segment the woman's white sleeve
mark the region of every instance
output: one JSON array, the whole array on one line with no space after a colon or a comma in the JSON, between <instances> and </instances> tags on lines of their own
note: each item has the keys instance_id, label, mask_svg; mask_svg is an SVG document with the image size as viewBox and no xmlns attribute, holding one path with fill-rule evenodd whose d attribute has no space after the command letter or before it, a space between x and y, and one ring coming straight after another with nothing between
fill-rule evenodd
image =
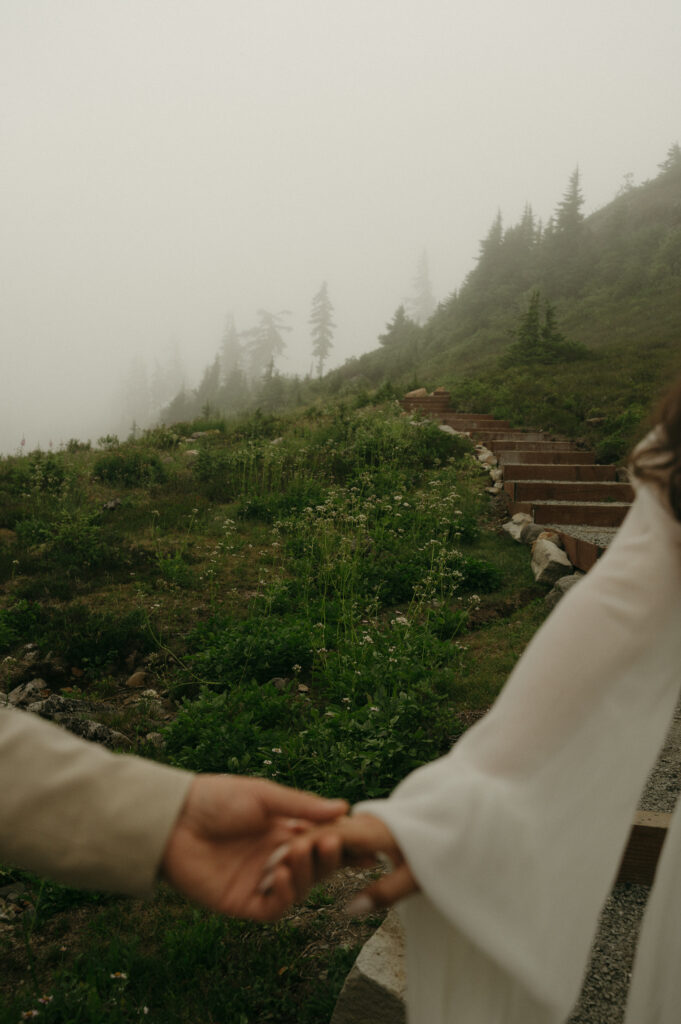
<instances>
[{"instance_id":1,"label":"woman's white sleeve","mask_svg":"<svg viewBox=\"0 0 681 1024\"><path fill-rule=\"evenodd\" d=\"M387 801L370 801L356 808L382 818L393 832L424 893L406 900L402 908L407 928L409 1007L412 1024L553 1024L564 1019L577 997L600 910L612 884L645 780L661 745L678 697L681 659L681 528L650 489L643 487L611 547L592 571L567 594L529 645L492 710L458 742L448 755L410 774Z\"/></svg>"}]
</instances>

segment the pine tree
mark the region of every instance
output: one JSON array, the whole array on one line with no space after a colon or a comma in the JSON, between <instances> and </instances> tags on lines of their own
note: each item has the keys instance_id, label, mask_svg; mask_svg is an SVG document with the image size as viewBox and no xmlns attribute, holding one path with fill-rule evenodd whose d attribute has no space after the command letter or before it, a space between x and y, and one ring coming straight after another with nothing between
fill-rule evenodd
<instances>
[{"instance_id":1,"label":"pine tree","mask_svg":"<svg viewBox=\"0 0 681 1024\"><path fill-rule=\"evenodd\" d=\"M282 331L290 331L291 327L285 323L284 318L291 315L290 311L284 310L275 314L261 308L258 312L259 322L255 327L245 332L244 336L248 338L249 367L251 379L255 379L261 375L271 363L273 364L276 357L282 354L286 347L282 335Z\"/></svg>"},{"instance_id":2,"label":"pine tree","mask_svg":"<svg viewBox=\"0 0 681 1024\"><path fill-rule=\"evenodd\" d=\"M568 186L556 210L556 230L558 234L573 234L578 231L584 219L581 209L584 203L584 199L581 190L580 169L576 167L569 179Z\"/></svg>"},{"instance_id":3,"label":"pine tree","mask_svg":"<svg viewBox=\"0 0 681 1024\"><path fill-rule=\"evenodd\" d=\"M317 362L317 373L320 378L323 374L323 368L332 347L333 330L336 326L332 319L334 310L328 295L327 283L326 280L313 298L311 314L308 322L311 326L312 353Z\"/></svg>"},{"instance_id":4,"label":"pine tree","mask_svg":"<svg viewBox=\"0 0 681 1024\"><path fill-rule=\"evenodd\" d=\"M436 302L433 295L430 281L427 251L424 249L418 264L416 275L413 282L414 295L409 304L412 318L416 324L423 325L433 313L436 307Z\"/></svg>"},{"instance_id":5,"label":"pine tree","mask_svg":"<svg viewBox=\"0 0 681 1024\"><path fill-rule=\"evenodd\" d=\"M404 305L400 305L396 311L391 322L386 325L386 332L378 336L380 343L387 347L408 346L416 343L419 335L419 327L406 313Z\"/></svg>"},{"instance_id":6,"label":"pine tree","mask_svg":"<svg viewBox=\"0 0 681 1024\"><path fill-rule=\"evenodd\" d=\"M234 375L236 371L242 369L243 350L235 323L233 315L229 313L220 346L219 360L220 359L221 380L224 384Z\"/></svg>"}]
</instances>

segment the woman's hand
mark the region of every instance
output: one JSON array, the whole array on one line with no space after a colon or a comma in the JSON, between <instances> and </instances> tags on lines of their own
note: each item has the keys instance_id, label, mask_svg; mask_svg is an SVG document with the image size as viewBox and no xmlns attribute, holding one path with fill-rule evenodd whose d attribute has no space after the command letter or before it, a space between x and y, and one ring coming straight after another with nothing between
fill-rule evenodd
<instances>
[{"instance_id":1,"label":"woman's hand","mask_svg":"<svg viewBox=\"0 0 681 1024\"><path fill-rule=\"evenodd\" d=\"M270 859L262 884L267 888L270 872L282 863L288 865L298 890L308 889L311 885L344 866L358 866L365 867L382 864L391 868L390 872L357 894L345 910L352 916L363 916L379 908L390 906L419 888L391 832L383 822L372 815L361 814L340 818L332 824L315 828L285 844Z\"/></svg>"}]
</instances>

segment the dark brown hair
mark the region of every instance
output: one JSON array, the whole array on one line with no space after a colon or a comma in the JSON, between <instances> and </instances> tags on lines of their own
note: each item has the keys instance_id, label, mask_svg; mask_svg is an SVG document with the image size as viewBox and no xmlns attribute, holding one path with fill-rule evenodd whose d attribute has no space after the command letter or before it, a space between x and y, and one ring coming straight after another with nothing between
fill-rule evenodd
<instances>
[{"instance_id":1,"label":"dark brown hair","mask_svg":"<svg viewBox=\"0 0 681 1024\"><path fill-rule=\"evenodd\" d=\"M656 418L657 428L650 443L644 443L634 454L632 460L632 470L635 476L641 479L656 483L665 489L674 515L681 521L681 382L680 380L663 401Z\"/></svg>"}]
</instances>

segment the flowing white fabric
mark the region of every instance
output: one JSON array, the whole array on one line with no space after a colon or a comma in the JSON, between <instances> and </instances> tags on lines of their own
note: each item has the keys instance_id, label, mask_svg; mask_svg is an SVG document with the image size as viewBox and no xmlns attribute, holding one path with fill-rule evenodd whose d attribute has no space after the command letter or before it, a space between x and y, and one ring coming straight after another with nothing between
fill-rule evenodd
<instances>
[{"instance_id":1,"label":"flowing white fabric","mask_svg":"<svg viewBox=\"0 0 681 1024\"><path fill-rule=\"evenodd\" d=\"M400 906L407 934L409 1024L557 1024L565 1019L576 1001L602 905L614 880L643 785L665 737L681 686L681 528L654 489L642 485L623 525L602 560L563 599L529 645L492 710L457 743L448 755L415 771L399 785L389 800L364 802L355 809L379 816L393 832L423 891ZM677 1024L681 1016L681 825L677 822L667 843L642 941L629 1024ZM651 987L656 987L658 1012L648 1013ZM670 925L671 899L675 899L675 921Z\"/></svg>"}]
</instances>

